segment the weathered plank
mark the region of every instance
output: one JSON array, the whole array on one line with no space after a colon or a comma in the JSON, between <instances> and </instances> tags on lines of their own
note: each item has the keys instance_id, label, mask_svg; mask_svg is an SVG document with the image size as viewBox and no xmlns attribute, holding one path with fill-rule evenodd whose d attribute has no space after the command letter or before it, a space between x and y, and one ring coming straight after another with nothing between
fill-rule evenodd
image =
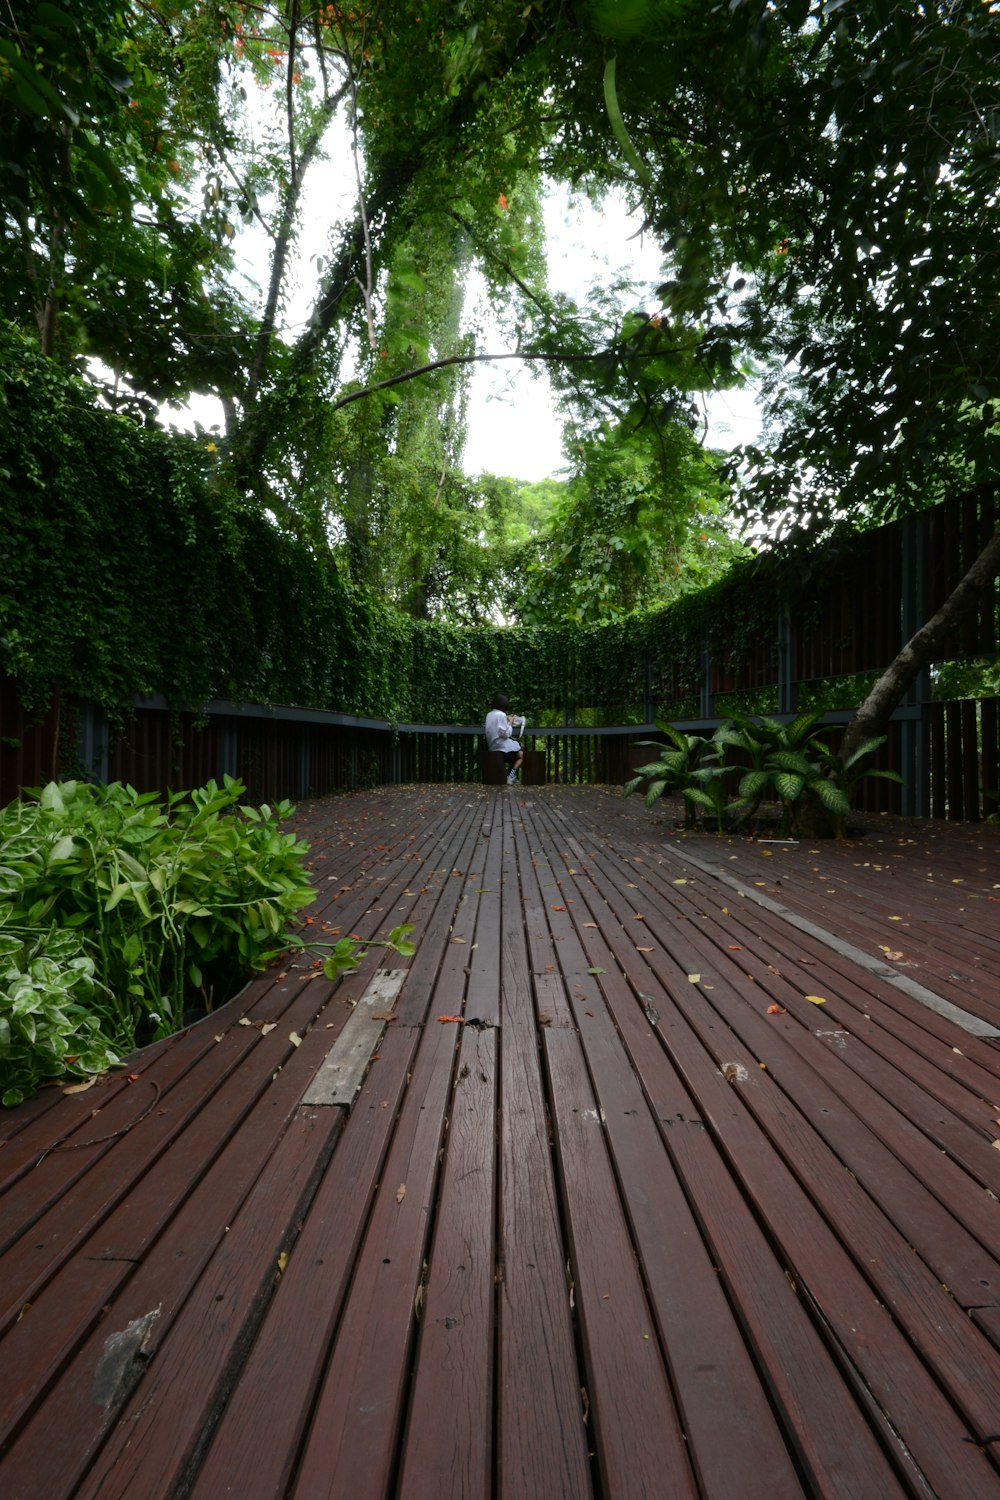
<instances>
[{"instance_id":1,"label":"weathered plank","mask_svg":"<svg viewBox=\"0 0 1000 1500\"><path fill-rule=\"evenodd\" d=\"M386 1017L391 1012L403 983L405 970L377 970L368 983L354 1010L304 1093L302 1101L304 1106L340 1106L350 1110L361 1087L373 1056L386 1029Z\"/></svg>"},{"instance_id":2,"label":"weathered plank","mask_svg":"<svg viewBox=\"0 0 1000 1500\"><path fill-rule=\"evenodd\" d=\"M396 1494L400 1500L421 1500L428 1495L460 1494L464 1500L492 1500L493 1482L494 1341L496 1156L496 1030L466 1027L461 1041L433 1241L422 1288L419 1337Z\"/></svg>"},{"instance_id":3,"label":"weathered plank","mask_svg":"<svg viewBox=\"0 0 1000 1500\"><path fill-rule=\"evenodd\" d=\"M696 1496L697 1489L657 1334L656 1321L645 1294L608 1156L601 1116L588 1081L578 1039L566 1029L548 1029L543 1036L550 1081L559 1165L569 1236L573 1280L585 1357L589 1414L604 1490L625 1500L669 1500Z\"/></svg>"},{"instance_id":4,"label":"weathered plank","mask_svg":"<svg viewBox=\"0 0 1000 1500\"><path fill-rule=\"evenodd\" d=\"M584 1381L575 1350L571 1294L567 1279L568 1248L563 1239L550 1142L551 1126L543 1082L525 926L517 909L517 887L507 883L503 926L500 1129L500 1190L498 1220L497 1500L545 1500L564 1495L584 1500L592 1494L583 1390ZM523 875L531 866L518 815L510 810L502 831L505 869L516 861ZM550 1001L539 993L539 1010Z\"/></svg>"}]
</instances>

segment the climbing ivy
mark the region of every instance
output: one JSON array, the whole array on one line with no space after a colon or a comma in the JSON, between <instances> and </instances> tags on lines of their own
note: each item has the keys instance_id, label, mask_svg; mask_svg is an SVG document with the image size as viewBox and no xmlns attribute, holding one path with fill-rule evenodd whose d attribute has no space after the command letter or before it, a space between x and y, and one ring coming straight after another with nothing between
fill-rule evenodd
<instances>
[{"instance_id":1,"label":"climbing ivy","mask_svg":"<svg viewBox=\"0 0 1000 1500\"><path fill-rule=\"evenodd\" d=\"M160 693L174 706L196 708L213 699L303 706L409 723L476 723L498 690L537 725L637 723L696 715L705 647L740 691L771 682L781 604L807 623L827 582L849 568L858 537L850 532L739 563L717 583L657 611L639 612L609 624L460 627L442 620L414 620L342 575L331 552L281 527L273 514L252 508L222 483L212 442L159 429L102 408L81 374L40 356L22 336L0 325L0 364L7 373L0 397L0 674L16 679L23 705L42 713L58 689L62 700L91 699L121 724L138 696Z\"/></svg>"}]
</instances>

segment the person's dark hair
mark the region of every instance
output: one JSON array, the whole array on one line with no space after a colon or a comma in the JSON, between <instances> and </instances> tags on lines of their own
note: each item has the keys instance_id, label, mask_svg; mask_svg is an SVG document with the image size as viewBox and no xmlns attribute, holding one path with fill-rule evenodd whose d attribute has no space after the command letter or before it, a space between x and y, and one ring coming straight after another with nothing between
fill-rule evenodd
<instances>
[{"instance_id":1,"label":"person's dark hair","mask_svg":"<svg viewBox=\"0 0 1000 1500\"><path fill-rule=\"evenodd\" d=\"M491 708L495 710L507 711L509 707L509 701L505 694L496 694L492 701Z\"/></svg>"}]
</instances>

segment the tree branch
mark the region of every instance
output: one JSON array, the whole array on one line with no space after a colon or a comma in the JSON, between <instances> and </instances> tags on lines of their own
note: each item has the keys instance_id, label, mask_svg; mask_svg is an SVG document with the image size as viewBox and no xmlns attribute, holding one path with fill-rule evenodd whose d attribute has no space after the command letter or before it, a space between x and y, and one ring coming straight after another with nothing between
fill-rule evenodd
<instances>
[{"instance_id":1,"label":"tree branch","mask_svg":"<svg viewBox=\"0 0 1000 1500\"><path fill-rule=\"evenodd\" d=\"M482 353L451 356L412 368L347 394L332 402L331 409L336 410L384 390L397 386L415 378L449 367L516 359L532 362L543 362L559 364L594 362L616 355L615 350L608 348L592 352L576 353L563 352L557 353L521 350L499 353ZM632 358L661 358L664 350L655 350L647 354L637 353Z\"/></svg>"}]
</instances>

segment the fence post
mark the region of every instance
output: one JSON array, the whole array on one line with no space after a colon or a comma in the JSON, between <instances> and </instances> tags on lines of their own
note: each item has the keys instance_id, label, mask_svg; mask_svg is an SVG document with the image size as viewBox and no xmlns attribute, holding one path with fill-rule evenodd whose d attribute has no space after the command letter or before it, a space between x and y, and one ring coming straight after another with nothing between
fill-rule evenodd
<instances>
[{"instance_id":1,"label":"fence post","mask_svg":"<svg viewBox=\"0 0 1000 1500\"><path fill-rule=\"evenodd\" d=\"M85 767L88 780L106 784L108 780L108 741L109 737L107 717L102 709L89 699L78 701L77 745L80 762Z\"/></svg>"},{"instance_id":2,"label":"fence post","mask_svg":"<svg viewBox=\"0 0 1000 1500\"><path fill-rule=\"evenodd\" d=\"M702 644L701 679L699 713L701 718L706 719L713 717L714 703L714 695L712 691L712 669L711 646L709 629L705 625L702 635Z\"/></svg>"},{"instance_id":3,"label":"fence post","mask_svg":"<svg viewBox=\"0 0 1000 1500\"><path fill-rule=\"evenodd\" d=\"M797 684L793 677L794 661L794 629L788 604L784 602L781 606L778 621L778 674L777 693L779 713L794 713L797 707Z\"/></svg>"},{"instance_id":4,"label":"fence post","mask_svg":"<svg viewBox=\"0 0 1000 1500\"><path fill-rule=\"evenodd\" d=\"M928 709L931 693L930 668L924 668L917 675L904 697L903 706L912 711L901 721L901 750L903 785L901 789L901 808L905 816L929 817L931 805L930 769L928 753ZM926 524L924 515L903 519L900 532L901 560L901 644L908 642L924 622L926 611Z\"/></svg>"}]
</instances>

